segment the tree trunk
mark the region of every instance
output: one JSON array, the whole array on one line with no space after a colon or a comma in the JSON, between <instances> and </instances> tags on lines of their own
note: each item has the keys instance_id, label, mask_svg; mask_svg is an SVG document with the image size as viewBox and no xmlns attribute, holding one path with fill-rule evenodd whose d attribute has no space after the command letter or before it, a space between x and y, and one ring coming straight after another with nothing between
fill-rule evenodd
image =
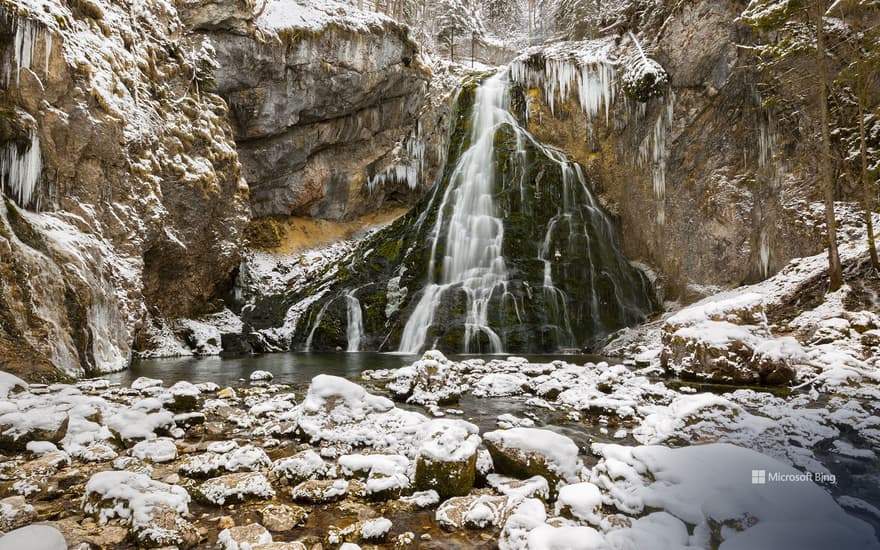
<instances>
[{"instance_id":1,"label":"tree trunk","mask_svg":"<svg viewBox=\"0 0 880 550\"><path fill-rule=\"evenodd\" d=\"M831 162L830 119L827 99L828 89L828 78L825 55L824 19L826 0L816 0L815 13L815 18L817 41L816 47L817 63L817 98L820 104L822 141L819 162L820 183L823 189L828 247L829 269L829 291L833 292L839 289L843 282L842 269L837 246L836 223L834 208L834 198L833 179Z\"/></svg>"},{"instance_id":2,"label":"tree trunk","mask_svg":"<svg viewBox=\"0 0 880 550\"><path fill-rule=\"evenodd\" d=\"M858 106L859 128L862 188L863 194L862 199L867 231L867 236L871 265L875 271L880 271L880 266L874 236L872 217L873 207L873 201L867 156L866 133L864 121L864 111L867 100L867 92L865 82L865 75L859 74L855 76L858 80L857 102Z\"/></svg>"},{"instance_id":3,"label":"tree trunk","mask_svg":"<svg viewBox=\"0 0 880 550\"><path fill-rule=\"evenodd\" d=\"M455 32L454 25L451 30L450 51L450 58L451 62L454 62L454 50Z\"/></svg>"}]
</instances>

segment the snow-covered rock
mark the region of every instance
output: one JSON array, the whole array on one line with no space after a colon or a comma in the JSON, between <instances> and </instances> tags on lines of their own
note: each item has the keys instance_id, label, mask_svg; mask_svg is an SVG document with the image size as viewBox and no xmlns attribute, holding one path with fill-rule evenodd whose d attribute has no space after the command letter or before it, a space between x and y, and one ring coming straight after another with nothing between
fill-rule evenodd
<instances>
[{"instance_id":1,"label":"snow-covered rock","mask_svg":"<svg viewBox=\"0 0 880 550\"><path fill-rule=\"evenodd\" d=\"M577 481L583 465L578 455L579 451L577 446L570 438L546 429L528 428L514 428L507 430L500 430L484 433L483 438L487 448L491 454L496 472L522 478L538 475L545 477L550 484L551 498L555 497L557 485L561 482L573 483Z\"/></svg>"}]
</instances>

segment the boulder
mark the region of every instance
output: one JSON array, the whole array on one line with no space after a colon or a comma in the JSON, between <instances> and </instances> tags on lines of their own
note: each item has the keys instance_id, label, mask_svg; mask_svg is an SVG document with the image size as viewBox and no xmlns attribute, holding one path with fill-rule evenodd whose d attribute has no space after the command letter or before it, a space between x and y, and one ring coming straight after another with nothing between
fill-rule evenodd
<instances>
[{"instance_id":1,"label":"boulder","mask_svg":"<svg viewBox=\"0 0 880 550\"><path fill-rule=\"evenodd\" d=\"M348 495L350 488L349 482L345 480L310 480L299 484L291 490L291 498L295 501L313 504L321 504L340 500L344 498Z\"/></svg>"},{"instance_id":2,"label":"boulder","mask_svg":"<svg viewBox=\"0 0 880 550\"><path fill-rule=\"evenodd\" d=\"M197 528L181 516L179 512L170 506L160 504L149 508L144 517L134 519L131 529L132 537L136 540L139 548L157 548L171 546L175 546L182 549L192 548L199 544L201 538Z\"/></svg>"},{"instance_id":3,"label":"boulder","mask_svg":"<svg viewBox=\"0 0 880 550\"><path fill-rule=\"evenodd\" d=\"M491 455L495 470L499 473L525 479L534 476L541 476L548 480L551 500L555 499L557 486L562 482L569 483L576 481L583 466L577 445L568 437L546 429L526 428L521 427L504 430L500 430L484 433L484 442Z\"/></svg>"},{"instance_id":4,"label":"boulder","mask_svg":"<svg viewBox=\"0 0 880 550\"><path fill-rule=\"evenodd\" d=\"M416 464L414 484L417 490L434 490L443 498L468 494L473 486L476 476L477 449L480 443L477 426L464 421L440 419L431 421L425 429Z\"/></svg>"},{"instance_id":5,"label":"boulder","mask_svg":"<svg viewBox=\"0 0 880 550\"><path fill-rule=\"evenodd\" d=\"M272 504L263 508L260 512L262 524L270 531L277 532L286 532L305 522L308 517L308 512L303 508L299 506L282 504Z\"/></svg>"},{"instance_id":6,"label":"boulder","mask_svg":"<svg viewBox=\"0 0 880 550\"><path fill-rule=\"evenodd\" d=\"M225 529L218 534L218 544L225 550L247 550L253 548L261 548L260 545L272 543L273 537L265 527L257 523L246 525L236 526Z\"/></svg>"},{"instance_id":7,"label":"boulder","mask_svg":"<svg viewBox=\"0 0 880 550\"><path fill-rule=\"evenodd\" d=\"M268 480L263 474L254 472L228 474L210 479L196 486L193 492L195 498L202 502L220 506L242 502L248 500L273 498L275 492Z\"/></svg>"}]
</instances>

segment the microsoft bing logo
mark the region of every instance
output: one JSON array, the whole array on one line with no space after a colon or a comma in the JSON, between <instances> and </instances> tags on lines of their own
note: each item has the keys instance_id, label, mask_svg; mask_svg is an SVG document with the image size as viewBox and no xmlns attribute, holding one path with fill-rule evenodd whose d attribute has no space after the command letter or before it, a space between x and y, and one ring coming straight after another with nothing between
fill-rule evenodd
<instances>
[{"instance_id":1,"label":"microsoft bing logo","mask_svg":"<svg viewBox=\"0 0 880 550\"><path fill-rule=\"evenodd\" d=\"M766 484L766 470L752 470L751 475L751 484Z\"/></svg>"}]
</instances>

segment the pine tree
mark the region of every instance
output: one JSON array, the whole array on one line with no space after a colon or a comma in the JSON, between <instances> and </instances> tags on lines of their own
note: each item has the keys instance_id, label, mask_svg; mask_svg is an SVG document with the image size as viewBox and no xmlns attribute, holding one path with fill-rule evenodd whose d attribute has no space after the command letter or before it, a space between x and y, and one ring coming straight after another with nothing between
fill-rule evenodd
<instances>
[{"instance_id":1,"label":"pine tree","mask_svg":"<svg viewBox=\"0 0 880 550\"><path fill-rule=\"evenodd\" d=\"M818 159L820 184L824 201L829 267L829 291L834 292L842 286L843 278L837 243L837 227L834 209L834 192L828 99L831 80L827 64L826 54L825 17L829 6L827 0L751 0L741 18L760 31L775 33L779 38L778 42L756 47L755 51L766 60L782 60L811 50L814 56L815 97L820 111L819 127L821 138Z\"/></svg>"},{"instance_id":2,"label":"pine tree","mask_svg":"<svg viewBox=\"0 0 880 550\"><path fill-rule=\"evenodd\" d=\"M476 3L471 0L440 0L437 20L438 40L449 48L451 61L454 61L454 51L456 40L469 36L472 40L484 34Z\"/></svg>"},{"instance_id":3,"label":"pine tree","mask_svg":"<svg viewBox=\"0 0 880 550\"><path fill-rule=\"evenodd\" d=\"M868 152L867 122L874 119L870 111L871 91L877 87L880 74L880 32L876 26L870 26L863 30L856 29L847 36L847 44L850 49L851 61L838 77L838 81L841 85L850 87L857 107L858 127L858 140L859 178L861 185L861 199L867 231L867 240L871 265L875 271L880 271L880 263L876 247L872 215L874 208L874 185L872 181L873 176L869 167ZM863 19L864 12L873 12L870 21L876 21L879 9L875 2L862 0L850 3L846 12L843 3L838 3L836 13L844 22L848 19Z\"/></svg>"}]
</instances>

